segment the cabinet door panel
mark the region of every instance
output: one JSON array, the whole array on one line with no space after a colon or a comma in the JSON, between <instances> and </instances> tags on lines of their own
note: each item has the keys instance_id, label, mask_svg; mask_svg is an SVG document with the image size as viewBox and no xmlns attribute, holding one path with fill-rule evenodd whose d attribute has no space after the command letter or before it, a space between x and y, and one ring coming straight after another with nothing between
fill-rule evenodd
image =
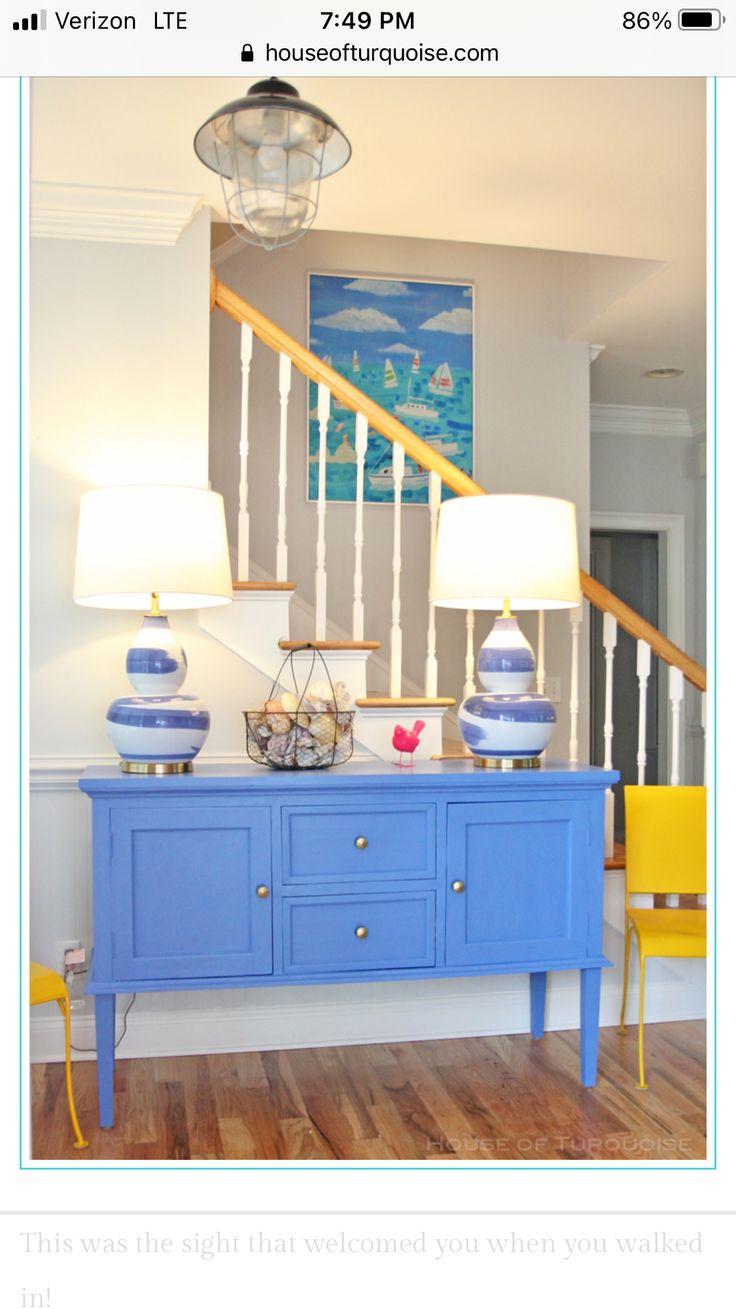
<instances>
[{"instance_id":1,"label":"cabinet door panel","mask_svg":"<svg viewBox=\"0 0 736 1309\"><path fill-rule=\"evenodd\" d=\"M585 804L542 802L501 802L477 805L450 805L448 811L447 942L447 965L546 961L580 957L586 953L589 823ZM452 891L453 881L464 882L464 890Z\"/></svg>"},{"instance_id":2,"label":"cabinet door panel","mask_svg":"<svg viewBox=\"0 0 736 1309\"><path fill-rule=\"evenodd\" d=\"M262 900L255 892L260 883L271 888L269 820L265 810L218 806L193 809L158 806L154 813L143 807L114 810L112 816L111 896L114 940L113 969L116 978L144 979L255 975L272 972L271 896Z\"/></svg>"}]
</instances>

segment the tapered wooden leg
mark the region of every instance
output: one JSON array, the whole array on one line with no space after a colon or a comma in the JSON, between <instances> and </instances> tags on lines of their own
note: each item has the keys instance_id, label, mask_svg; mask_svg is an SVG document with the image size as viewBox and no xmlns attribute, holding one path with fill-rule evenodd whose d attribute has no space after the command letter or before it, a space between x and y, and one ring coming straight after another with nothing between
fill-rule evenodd
<instances>
[{"instance_id":1,"label":"tapered wooden leg","mask_svg":"<svg viewBox=\"0 0 736 1309\"><path fill-rule=\"evenodd\" d=\"M580 1071L581 1081L584 1086L595 1086L597 1071L597 1059L601 974L601 968L581 969L580 996Z\"/></svg>"},{"instance_id":2,"label":"tapered wooden leg","mask_svg":"<svg viewBox=\"0 0 736 1309\"><path fill-rule=\"evenodd\" d=\"M532 1037L541 1038L544 1033L545 1005L546 1000L547 972L531 972L530 977L530 1005L531 1017L530 1024Z\"/></svg>"},{"instance_id":3,"label":"tapered wooden leg","mask_svg":"<svg viewBox=\"0 0 736 1309\"><path fill-rule=\"evenodd\" d=\"M114 1124L113 1093L115 1028L115 995L105 995L97 994L95 998L95 1012L97 1059L99 1118L101 1128L111 1128Z\"/></svg>"}]
</instances>

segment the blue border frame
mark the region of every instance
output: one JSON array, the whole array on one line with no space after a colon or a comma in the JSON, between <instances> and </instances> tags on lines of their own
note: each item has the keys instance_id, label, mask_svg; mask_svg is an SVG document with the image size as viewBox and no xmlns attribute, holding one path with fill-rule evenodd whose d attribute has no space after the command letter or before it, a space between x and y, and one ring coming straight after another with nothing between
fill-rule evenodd
<instances>
[{"instance_id":1,"label":"blue border frame","mask_svg":"<svg viewBox=\"0 0 736 1309\"><path fill-rule=\"evenodd\" d=\"M74 1172L164 1171L179 1172L332 1172L338 1176L345 1172L448 1172L547 1172L558 1171L582 1173L597 1172L709 1172L717 1170L717 1041L713 1042L713 1163L688 1166L677 1161L667 1165L637 1165L595 1164L584 1161L561 1164L459 1164L375 1165L346 1164L341 1161L325 1165L256 1164L222 1162L205 1166L158 1164L147 1166L80 1160L79 1165L63 1164L23 1163L23 1106L25 1055L23 1041L23 969L24 947L23 892L23 822L24 810L23 731L23 612L23 415L23 277L24 273L23 254L23 79L19 77L19 269L18 290L19 312L19 623L19 778L19 923L20 927L19 982L19 1172L69 1171ZM713 519L710 538L713 554L713 646L711 663L713 679L713 840L713 1031L717 1031L717 793L716 780L717 732L715 711L717 687L717 611L716 605L718 488L717 469L717 410L716 406L718 353L717 316L717 266L718 244L717 211L717 77L713 77L713 400Z\"/></svg>"}]
</instances>

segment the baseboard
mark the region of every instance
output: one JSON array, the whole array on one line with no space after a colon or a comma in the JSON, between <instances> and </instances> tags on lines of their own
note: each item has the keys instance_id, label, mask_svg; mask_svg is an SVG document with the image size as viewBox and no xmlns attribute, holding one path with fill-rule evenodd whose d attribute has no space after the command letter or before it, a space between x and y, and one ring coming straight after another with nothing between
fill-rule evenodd
<instances>
[{"instance_id":1,"label":"baseboard","mask_svg":"<svg viewBox=\"0 0 736 1309\"><path fill-rule=\"evenodd\" d=\"M251 991L246 999L233 1006L231 992L221 1008L170 1008L170 996L142 997L128 1018L128 1031L117 1053L120 1059L426 1040L521 1033L529 1031L529 1001L526 980L500 977L410 984L417 993L396 995L394 984L387 984L393 993L382 998L375 991L385 989L378 984L345 988L347 994L302 987L287 997L284 991ZM704 1017L702 988L683 979L670 979L646 985L647 1022L695 1019ZM560 974L550 979L546 1026L549 1031L578 1028L579 989L576 974ZM56 1015L36 1010L31 1016L31 1062L55 1062L63 1059L63 1026ZM613 977L602 986L601 1025L612 1026L619 1022L620 982ZM73 1013L73 1041L78 1047L94 1046L94 1024L91 1001L86 1002L91 1012ZM629 1019L634 1022L638 995L634 986L629 997ZM122 1032L123 999L118 1002L118 1036ZM94 1053L74 1054L75 1059L94 1059Z\"/></svg>"}]
</instances>

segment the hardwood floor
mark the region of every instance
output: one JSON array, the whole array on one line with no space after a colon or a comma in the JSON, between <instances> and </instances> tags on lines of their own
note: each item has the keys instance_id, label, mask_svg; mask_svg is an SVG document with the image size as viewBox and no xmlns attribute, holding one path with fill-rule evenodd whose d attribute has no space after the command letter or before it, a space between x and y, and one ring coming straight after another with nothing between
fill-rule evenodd
<instances>
[{"instance_id":1,"label":"hardwood floor","mask_svg":"<svg viewBox=\"0 0 736 1309\"><path fill-rule=\"evenodd\" d=\"M118 1060L116 1070L116 1128L104 1132L96 1124L95 1062L74 1065L77 1112L91 1148L81 1153L73 1149L64 1088L64 1064L35 1065L31 1071L34 1159L177 1160L428 1160L432 1162L596 1159L655 1160L705 1158L705 1022L680 1022L646 1027L648 1092L636 1090L636 1029L602 1028L598 1086L587 1090L578 1083L578 1031L550 1032L539 1042L526 1035L190 1057Z\"/></svg>"}]
</instances>

